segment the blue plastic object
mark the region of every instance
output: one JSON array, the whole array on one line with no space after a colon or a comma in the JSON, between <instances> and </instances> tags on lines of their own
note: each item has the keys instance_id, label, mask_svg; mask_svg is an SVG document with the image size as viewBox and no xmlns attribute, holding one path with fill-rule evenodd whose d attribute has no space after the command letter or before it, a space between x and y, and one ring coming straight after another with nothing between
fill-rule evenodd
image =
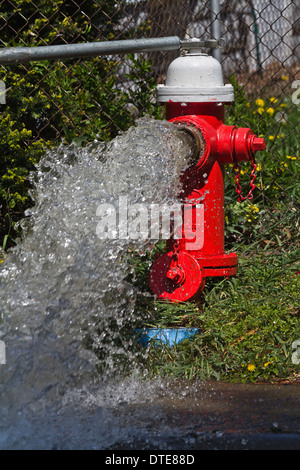
<instances>
[{"instance_id":1,"label":"blue plastic object","mask_svg":"<svg viewBox=\"0 0 300 470\"><path fill-rule=\"evenodd\" d=\"M191 339L199 332L198 328L149 328L145 329L138 329L134 330L137 336L138 343L144 346L148 346L151 340L155 342L155 346L158 347L164 344L170 347L180 343L186 339Z\"/></svg>"}]
</instances>

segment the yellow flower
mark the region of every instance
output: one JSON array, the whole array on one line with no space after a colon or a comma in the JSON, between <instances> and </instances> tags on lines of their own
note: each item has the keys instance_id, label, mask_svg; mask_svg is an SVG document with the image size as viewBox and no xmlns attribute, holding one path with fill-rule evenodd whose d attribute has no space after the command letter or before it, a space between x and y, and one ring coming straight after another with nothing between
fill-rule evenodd
<instances>
[{"instance_id":1,"label":"yellow flower","mask_svg":"<svg viewBox=\"0 0 300 470\"><path fill-rule=\"evenodd\" d=\"M267 362L264 364L264 367L266 367L271 364L271 361Z\"/></svg>"},{"instance_id":2,"label":"yellow flower","mask_svg":"<svg viewBox=\"0 0 300 470\"><path fill-rule=\"evenodd\" d=\"M272 103L277 103L278 101L278 99L274 97L271 97L270 100Z\"/></svg>"},{"instance_id":3,"label":"yellow flower","mask_svg":"<svg viewBox=\"0 0 300 470\"><path fill-rule=\"evenodd\" d=\"M265 103L264 100L260 99L257 99L255 102L258 107L263 107Z\"/></svg>"},{"instance_id":4,"label":"yellow flower","mask_svg":"<svg viewBox=\"0 0 300 470\"><path fill-rule=\"evenodd\" d=\"M272 107L269 108L266 110L269 115L272 116L274 113L274 108L270 108Z\"/></svg>"},{"instance_id":5,"label":"yellow flower","mask_svg":"<svg viewBox=\"0 0 300 470\"><path fill-rule=\"evenodd\" d=\"M282 103L281 102L280 107L284 108L288 106L286 105L288 104Z\"/></svg>"},{"instance_id":6,"label":"yellow flower","mask_svg":"<svg viewBox=\"0 0 300 470\"><path fill-rule=\"evenodd\" d=\"M254 371L256 367L255 366L254 364L249 364L247 367L248 370L250 371Z\"/></svg>"},{"instance_id":7,"label":"yellow flower","mask_svg":"<svg viewBox=\"0 0 300 470\"><path fill-rule=\"evenodd\" d=\"M286 156L286 158L293 160L297 160L297 157L293 156L288 156L290 155Z\"/></svg>"},{"instance_id":8,"label":"yellow flower","mask_svg":"<svg viewBox=\"0 0 300 470\"><path fill-rule=\"evenodd\" d=\"M261 171L262 168L260 164L258 162L256 169L256 171Z\"/></svg>"},{"instance_id":9,"label":"yellow flower","mask_svg":"<svg viewBox=\"0 0 300 470\"><path fill-rule=\"evenodd\" d=\"M258 113L262 115L264 112L264 108L263 107L259 107L257 111Z\"/></svg>"},{"instance_id":10,"label":"yellow flower","mask_svg":"<svg viewBox=\"0 0 300 470\"><path fill-rule=\"evenodd\" d=\"M283 80L288 80L288 76L284 75L282 75L281 78Z\"/></svg>"},{"instance_id":11,"label":"yellow flower","mask_svg":"<svg viewBox=\"0 0 300 470\"><path fill-rule=\"evenodd\" d=\"M274 140L275 137L271 135L269 136L269 140Z\"/></svg>"}]
</instances>

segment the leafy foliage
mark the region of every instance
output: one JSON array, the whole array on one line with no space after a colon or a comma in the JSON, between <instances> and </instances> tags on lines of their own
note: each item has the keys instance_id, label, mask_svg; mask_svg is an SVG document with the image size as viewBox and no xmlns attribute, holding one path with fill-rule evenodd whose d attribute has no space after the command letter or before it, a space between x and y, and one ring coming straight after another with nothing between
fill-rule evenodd
<instances>
[{"instance_id":1,"label":"leafy foliage","mask_svg":"<svg viewBox=\"0 0 300 470\"><path fill-rule=\"evenodd\" d=\"M123 87L118 78L119 61L106 57L88 58L84 60L45 61L35 62L26 65L18 64L0 67L0 80L4 81L6 86L6 105L2 105L0 111L0 150L1 154L0 173L0 220L1 224L0 238L7 246L13 243L13 239L18 233L13 229L27 207L33 205L28 192L29 187L28 176L47 147L52 147L63 141L69 143L73 141L80 145L95 139L107 141L134 124L137 113L155 113L156 105L149 105L152 92L155 85L149 62L130 57L128 59L132 72L127 76L129 92ZM120 38L115 26L124 1L112 2L81 2L81 9L77 8L75 2L51 1L29 2L25 0L1 1L0 24L0 43L6 47L52 45L65 43L69 44L99 40L110 40ZM129 90L132 85L135 91Z\"/></svg>"}]
</instances>

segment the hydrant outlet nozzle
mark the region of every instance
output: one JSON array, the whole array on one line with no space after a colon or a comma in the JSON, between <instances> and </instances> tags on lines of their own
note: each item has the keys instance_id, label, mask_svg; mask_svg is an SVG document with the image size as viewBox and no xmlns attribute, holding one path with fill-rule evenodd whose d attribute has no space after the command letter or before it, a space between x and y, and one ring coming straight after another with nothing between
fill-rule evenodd
<instances>
[{"instance_id":1,"label":"hydrant outlet nozzle","mask_svg":"<svg viewBox=\"0 0 300 470\"><path fill-rule=\"evenodd\" d=\"M180 130L184 132L190 137L191 141L193 144L193 155L191 160L191 164L194 165L199 161L200 155L203 148L205 144L204 143L202 135L199 129L197 129L194 125L190 124L184 123L179 122L177 125Z\"/></svg>"}]
</instances>

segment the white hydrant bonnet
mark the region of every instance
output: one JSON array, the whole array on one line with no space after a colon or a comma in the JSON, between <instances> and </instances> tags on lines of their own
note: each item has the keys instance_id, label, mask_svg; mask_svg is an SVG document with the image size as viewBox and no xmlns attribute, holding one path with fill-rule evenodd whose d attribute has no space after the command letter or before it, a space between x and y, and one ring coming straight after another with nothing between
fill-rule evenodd
<instances>
[{"instance_id":1,"label":"white hydrant bonnet","mask_svg":"<svg viewBox=\"0 0 300 470\"><path fill-rule=\"evenodd\" d=\"M230 102L234 101L234 91L232 85L228 84L224 85L222 68L220 63L214 58L198 51L194 51L184 54L177 58L169 65L165 85L157 85L157 102Z\"/></svg>"}]
</instances>

